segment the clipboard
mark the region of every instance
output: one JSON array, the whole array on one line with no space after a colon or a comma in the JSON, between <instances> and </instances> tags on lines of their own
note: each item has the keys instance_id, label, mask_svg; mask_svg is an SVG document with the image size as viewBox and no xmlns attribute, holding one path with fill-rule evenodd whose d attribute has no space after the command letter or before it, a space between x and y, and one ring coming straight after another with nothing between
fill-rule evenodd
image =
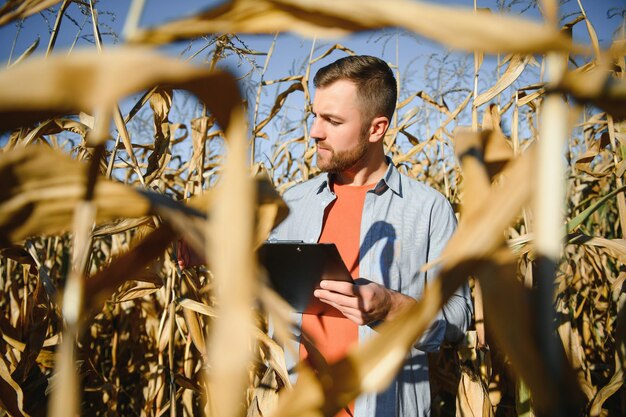
<instances>
[{"instance_id":1,"label":"clipboard","mask_svg":"<svg viewBox=\"0 0 626 417\"><path fill-rule=\"evenodd\" d=\"M271 285L276 292L280 295L299 313L343 317L341 313L333 307L320 301L313 295L313 291L318 288L321 280L333 280L353 282L351 275L342 260L335 244L331 243L307 243L296 241L271 241L263 244L258 251L259 262L266 268Z\"/></svg>"}]
</instances>

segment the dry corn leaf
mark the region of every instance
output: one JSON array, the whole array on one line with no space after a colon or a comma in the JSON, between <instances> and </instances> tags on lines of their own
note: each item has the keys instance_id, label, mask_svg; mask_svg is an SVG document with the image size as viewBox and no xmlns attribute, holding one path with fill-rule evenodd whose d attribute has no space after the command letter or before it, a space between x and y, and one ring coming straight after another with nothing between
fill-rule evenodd
<instances>
[{"instance_id":1,"label":"dry corn leaf","mask_svg":"<svg viewBox=\"0 0 626 417\"><path fill-rule=\"evenodd\" d=\"M445 265L462 265L469 260L487 260L504 241L502 232L515 217L524 204L528 202L532 188L534 148L530 148L503 173L502 183L491 188L487 197L480 206L463 217L455 234L442 254L440 259L443 264L443 280L447 275ZM558 392L553 382L547 379L540 366L525 367L529 357L541 359L540 364L543 360L536 351L537 347L533 344L531 335L521 331L517 334L510 334L510 329L503 319L494 323L493 335L500 341L499 345L506 346L505 351L511 359L513 367L528 384L532 391L538 408L543 410L548 409L553 400L548 393ZM499 282L493 274L479 275L482 291L493 295L483 297L485 304L506 300L510 297L493 285L505 285L505 282ZM576 400L576 390L573 386L572 403ZM494 312L500 309L497 304L489 309ZM514 318L500 310L500 319L504 316ZM528 320L528 315L520 315L519 320ZM493 315L485 318L488 324L493 320ZM491 264L487 261L487 266L496 267L499 263ZM518 343L523 333L524 343ZM511 310L510 314L517 314ZM462 242L473 242L468 244Z\"/></svg>"},{"instance_id":2,"label":"dry corn leaf","mask_svg":"<svg viewBox=\"0 0 626 417\"><path fill-rule=\"evenodd\" d=\"M268 355L265 359L267 360L269 366L276 374L280 379L281 385L290 388L291 384L287 368L283 349L271 338L265 333L257 328L255 332L256 337L259 344L266 349L265 353Z\"/></svg>"},{"instance_id":3,"label":"dry corn leaf","mask_svg":"<svg viewBox=\"0 0 626 417\"><path fill-rule=\"evenodd\" d=\"M136 156L134 152L129 132L128 132L126 124L123 119L121 111L117 105L114 105L112 112L114 122L124 145L124 147L131 160L131 165L141 182L143 179ZM109 138L108 129L105 133L96 132L88 137L88 145L92 146L100 144ZM105 120L109 115L107 114L101 115L99 116ZM105 130L108 126L104 126Z\"/></svg>"},{"instance_id":4,"label":"dry corn leaf","mask_svg":"<svg viewBox=\"0 0 626 417\"><path fill-rule=\"evenodd\" d=\"M13 379L5 361L4 358L0 358L0 405L13 416L20 417L30 417L30 415L24 411L24 395L20 386Z\"/></svg>"},{"instance_id":5,"label":"dry corn leaf","mask_svg":"<svg viewBox=\"0 0 626 417\"><path fill-rule=\"evenodd\" d=\"M255 135L273 119L283 106L288 96L292 93L296 91L304 91L303 83L300 81L292 84L284 91L278 95L272 108L269 115L262 121L257 124L254 129L254 133Z\"/></svg>"},{"instance_id":6,"label":"dry corn leaf","mask_svg":"<svg viewBox=\"0 0 626 417\"><path fill-rule=\"evenodd\" d=\"M113 302L119 303L145 297L146 296L154 293L159 290L163 285L159 283L142 281L137 279L126 283L118 290L113 298Z\"/></svg>"},{"instance_id":7,"label":"dry corn leaf","mask_svg":"<svg viewBox=\"0 0 626 417\"><path fill-rule=\"evenodd\" d=\"M262 80L261 83L262 86L270 85L278 83L280 83L288 81L301 81L304 79L302 75L295 75L291 76L288 76L277 79L271 80Z\"/></svg>"},{"instance_id":8,"label":"dry corn leaf","mask_svg":"<svg viewBox=\"0 0 626 417\"><path fill-rule=\"evenodd\" d=\"M255 217L257 222L256 231L256 237L254 243L255 247L259 246L266 240L272 230L286 218L289 212L289 208L273 186L270 176L264 166L255 176L256 183L257 213Z\"/></svg>"},{"instance_id":9,"label":"dry corn leaf","mask_svg":"<svg viewBox=\"0 0 626 417\"><path fill-rule=\"evenodd\" d=\"M333 37L346 35L351 32L398 26L456 49L473 50L495 53L501 52L540 53L549 50L569 51L572 47L571 40L551 26L503 15L476 13L469 9L398 0L390 0L385 2L352 0L335 1L329 0L301 1L293 0L236 0L193 17L165 24L153 29L139 30L130 36L130 41L148 43L165 43L175 40L193 38L212 33L259 33L294 32L307 37L320 36Z\"/></svg>"},{"instance_id":10,"label":"dry corn leaf","mask_svg":"<svg viewBox=\"0 0 626 417\"><path fill-rule=\"evenodd\" d=\"M484 144L484 160L490 177L492 178L499 173L512 158L513 154L512 148L506 138L501 128L500 121L500 113L496 105L490 105L488 111L485 111L482 124L482 129L487 132Z\"/></svg>"},{"instance_id":11,"label":"dry corn leaf","mask_svg":"<svg viewBox=\"0 0 626 417\"><path fill-rule=\"evenodd\" d=\"M6 259L11 259L22 265L29 265L35 267L37 263L31 254L27 251L21 246L17 245L12 245L7 247L0 249L0 256ZM30 272L34 274L36 272L31 268Z\"/></svg>"},{"instance_id":12,"label":"dry corn leaf","mask_svg":"<svg viewBox=\"0 0 626 417\"><path fill-rule=\"evenodd\" d=\"M610 239L599 237L588 236L581 234L577 234L569 238L569 244L583 244L591 246L600 247L606 249L608 253L617 258L621 263L626 264L626 239Z\"/></svg>"},{"instance_id":13,"label":"dry corn leaf","mask_svg":"<svg viewBox=\"0 0 626 417\"><path fill-rule=\"evenodd\" d=\"M340 50L344 52L348 55L350 56L355 55L355 52L348 48L340 44L335 44L329 48L323 53L315 58L311 59L309 64L312 64L324 58L329 55L334 51L336 50Z\"/></svg>"},{"instance_id":14,"label":"dry corn leaf","mask_svg":"<svg viewBox=\"0 0 626 417\"><path fill-rule=\"evenodd\" d=\"M591 401L595 395L597 390L594 387L586 378L583 370L584 354L581 343L581 338L577 330L572 329L572 323L568 320L564 320L558 327L558 332L562 342L569 361L572 367L577 373L577 378L582 390L588 401Z\"/></svg>"},{"instance_id":15,"label":"dry corn leaf","mask_svg":"<svg viewBox=\"0 0 626 417\"><path fill-rule=\"evenodd\" d=\"M154 218L151 216L145 216L143 217L130 219L126 218L119 219L112 222L100 225L95 228L92 234L95 237L117 234L129 230L142 226L154 227Z\"/></svg>"},{"instance_id":16,"label":"dry corn leaf","mask_svg":"<svg viewBox=\"0 0 626 417\"><path fill-rule=\"evenodd\" d=\"M2 184L0 188L0 245L6 245L10 242L17 242L29 236L43 234L58 233L69 230L75 205L84 197L86 189L87 164L76 161L60 152L41 146L30 146L9 151L0 155L0 176ZM150 201L129 186L102 179L96 185L94 199L97 209L96 223L100 223L120 217L140 217L149 213Z\"/></svg>"},{"instance_id":17,"label":"dry corn leaf","mask_svg":"<svg viewBox=\"0 0 626 417\"><path fill-rule=\"evenodd\" d=\"M10 66L14 66L17 65L27 58L35 51L38 46L40 41L40 40L39 36L14 62L12 62Z\"/></svg>"},{"instance_id":18,"label":"dry corn leaf","mask_svg":"<svg viewBox=\"0 0 626 417\"><path fill-rule=\"evenodd\" d=\"M448 389L449 392L456 392L456 417L473 417L477 416L492 417L494 408L498 403L492 402L486 385L483 380L491 377L491 354L489 349L484 346L484 336L477 336L477 330L468 330L463 341L456 347L456 355L461 365L460 373L462 374L458 382L458 386ZM429 369L432 373L434 368L430 365Z\"/></svg>"},{"instance_id":19,"label":"dry corn leaf","mask_svg":"<svg viewBox=\"0 0 626 417\"><path fill-rule=\"evenodd\" d=\"M519 92L519 99L517 103L518 107L521 107L527 104L535 111L538 107L532 102L545 94L545 88L541 88L531 94L527 94L523 91Z\"/></svg>"},{"instance_id":20,"label":"dry corn leaf","mask_svg":"<svg viewBox=\"0 0 626 417\"><path fill-rule=\"evenodd\" d=\"M52 52L54 48L59 34L62 21L66 11L70 4L71 0L64 0L61 4L56 13L57 17L53 28L50 37L47 49L45 55L47 56Z\"/></svg>"},{"instance_id":21,"label":"dry corn leaf","mask_svg":"<svg viewBox=\"0 0 626 417\"><path fill-rule=\"evenodd\" d=\"M501 253L502 263L495 262L489 266L490 272L479 274L485 311L486 325L490 330L496 342L503 350L511 360L516 373L527 383L532 393L535 409L549 415L556 396L560 395L557 383L549 379L544 371L547 359L541 355L533 326L533 309L531 293L515 276L515 259L508 253L508 249L503 249ZM528 362L536 365L531 367L527 366ZM575 397L571 397L571 402L575 402Z\"/></svg>"},{"instance_id":22,"label":"dry corn leaf","mask_svg":"<svg viewBox=\"0 0 626 417\"><path fill-rule=\"evenodd\" d=\"M72 417L79 413L81 390L75 362L75 342L76 334L70 326L64 332L64 339L56 353L55 374L54 376L55 380L52 385L47 415L51 417Z\"/></svg>"},{"instance_id":23,"label":"dry corn leaf","mask_svg":"<svg viewBox=\"0 0 626 417\"><path fill-rule=\"evenodd\" d=\"M209 117L201 117L191 120L191 128L193 152L189 165L188 172L193 173L196 169L201 182L204 164L205 152L205 142L209 128L213 126L213 119Z\"/></svg>"},{"instance_id":24,"label":"dry corn leaf","mask_svg":"<svg viewBox=\"0 0 626 417\"><path fill-rule=\"evenodd\" d=\"M275 410L278 403L278 393L280 386L277 379L276 372L271 368L267 368L258 386L254 390L252 403L248 410L247 417L269 417L274 410Z\"/></svg>"},{"instance_id":25,"label":"dry corn leaf","mask_svg":"<svg viewBox=\"0 0 626 417\"><path fill-rule=\"evenodd\" d=\"M626 81L614 77L611 71L606 64L603 65L592 65L585 71L572 71L566 72L558 86L559 91L570 94L576 99L584 103L590 103L605 111L617 119L622 119L626 118Z\"/></svg>"},{"instance_id":26,"label":"dry corn leaf","mask_svg":"<svg viewBox=\"0 0 626 417\"><path fill-rule=\"evenodd\" d=\"M191 207L187 208L166 197L154 194L146 193L156 206L152 208L173 226L165 224L137 244L135 248L113 260L110 265L87 280L85 288L87 309L93 314L99 311L102 305L120 285L129 280L140 279L140 275L144 269L152 260L161 255L178 234L183 234L191 243L200 233L205 222L199 218L193 207L208 208L208 197L203 204L200 198L194 198ZM269 227L273 227L286 216L286 205L269 185L261 186L259 206L257 217L258 225L264 225L262 233L256 240L260 242L266 239ZM200 238L198 251L204 250L204 238ZM186 309L191 307L185 304ZM205 312L194 310L201 313Z\"/></svg>"},{"instance_id":27,"label":"dry corn leaf","mask_svg":"<svg viewBox=\"0 0 626 417\"><path fill-rule=\"evenodd\" d=\"M0 98L0 130L7 130L59 115L73 114L83 111L91 113L95 110L109 115L117 102L130 94L147 89L155 85L172 88L186 89L193 93L205 104L223 128L229 125L229 117L232 107L241 101L235 81L229 74L199 68L172 58L167 58L141 48L122 47L101 53L90 51L75 52L69 56L51 56L46 59L41 58L31 59L19 66L0 73L0 89L4 92ZM100 118L100 124L104 124L108 133L108 125L105 119Z\"/></svg>"},{"instance_id":28,"label":"dry corn leaf","mask_svg":"<svg viewBox=\"0 0 626 417\"><path fill-rule=\"evenodd\" d=\"M147 82L174 82L178 88L186 88L195 93L208 105L221 125L235 131L245 129L243 125L233 127L229 125L231 109L240 102L237 86L229 74L213 73L141 51L122 49L111 53L93 55L86 53L75 55L70 58L58 58L36 63L43 67L21 66L27 75L31 71L44 69L47 77L35 77L40 83L30 90L31 103L25 101L30 95L25 93L20 97L12 96L11 91L0 100L0 121L5 116L32 118L44 112L63 112L75 107L95 107L99 104L107 109L110 103L137 88L145 87ZM103 182L104 186L98 183L97 189L105 188L103 194L110 198L97 199L97 203L106 205L97 209L98 216L106 218L107 210L117 209L115 217L139 217L128 213L145 213L145 201L126 192L125 196L135 203L130 205L128 199L122 205L109 197L115 194L108 191L112 186L119 194L123 188L118 184ZM12 170L23 172L22 177L32 175L39 181L51 174L41 167L35 168L41 161L35 162L33 168L24 168L19 160L27 157L19 152L12 157L4 155L7 172L3 177L6 181L21 176L13 174ZM78 199L81 195L80 181L85 177L80 174L81 169L70 170L78 178L69 179L73 186L60 189L64 198L54 195L54 204L72 206L71 191ZM18 203L18 211L9 204L4 222L13 221L11 228L21 227L17 221L19 216L28 216L27 212L34 209L22 194L13 204ZM29 218L55 224L31 225L38 233L49 233L68 224L67 218L60 219L39 215ZM72 97L46 97L45 93L56 88L67 93L77 93ZM25 75L7 71L0 78L0 85ZM34 231L26 230L13 231L9 229L5 234L12 232L10 239L19 240ZM40 204L34 207L44 210L50 210L51 204ZM133 67L141 67L146 70L137 78L139 71L128 71ZM126 77L119 77L126 82L119 82L116 76L126 68ZM47 193L40 193L36 197L33 192L31 198L39 199ZM103 57L112 59L113 64L102 62ZM73 79L67 77L77 71L81 73ZM94 65L102 65L97 70L88 71ZM60 207L56 212L63 212L67 207ZM66 161L65 169L74 161ZM14 191L16 195L21 193L19 188ZM10 195L4 195L1 200L6 200ZM110 84L115 79L114 88ZM76 84L84 88L78 90ZM59 164L51 164L58 169ZM43 182L46 187L52 184ZM3 112L7 108L11 110Z\"/></svg>"},{"instance_id":29,"label":"dry corn leaf","mask_svg":"<svg viewBox=\"0 0 626 417\"><path fill-rule=\"evenodd\" d=\"M601 55L601 51L597 35L595 30L593 26L588 18L584 8L583 8L580 0L578 0L578 4L585 22L594 51L596 57L599 58Z\"/></svg>"},{"instance_id":30,"label":"dry corn leaf","mask_svg":"<svg viewBox=\"0 0 626 417\"><path fill-rule=\"evenodd\" d=\"M63 118L57 118L42 122L39 126L30 131L24 139L17 143L28 145L36 139L46 135L50 135L60 133L64 131L69 131L78 134L84 139L91 129L90 127L80 122L74 120Z\"/></svg>"},{"instance_id":31,"label":"dry corn leaf","mask_svg":"<svg viewBox=\"0 0 626 417\"><path fill-rule=\"evenodd\" d=\"M196 313L190 309L183 307L183 316L189 332L192 342L197 349L201 356L206 357L207 349L205 341L204 330ZM193 301L188 299L187 299L187 301Z\"/></svg>"},{"instance_id":32,"label":"dry corn leaf","mask_svg":"<svg viewBox=\"0 0 626 417\"><path fill-rule=\"evenodd\" d=\"M616 186L620 186L624 184L622 178L626 167L626 150L620 142L624 135L621 131L626 130L626 123L615 121L612 116L608 115L607 118L607 124L610 142L613 153L613 163L616 167L614 171L616 180ZM626 196L622 194L617 195L617 203L620 225L626 225ZM622 231L622 237L626 237L626 232ZM622 161L618 162L621 156ZM623 69L621 77L623 78Z\"/></svg>"},{"instance_id":33,"label":"dry corn leaf","mask_svg":"<svg viewBox=\"0 0 626 417\"><path fill-rule=\"evenodd\" d=\"M483 159L484 149L486 138L489 132L482 132L474 131L470 128L457 128L454 133L455 153L461 165L461 168L465 179L461 184L463 196L461 205L463 216L477 209L482 201L489 194L490 182L489 177Z\"/></svg>"},{"instance_id":34,"label":"dry corn leaf","mask_svg":"<svg viewBox=\"0 0 626 417\"><path fill-rule=\"evenodd\" d=\"M432 140L437 138L439 134L443 131L448 124L454 120L463 109L467 106L472 95L471 91L463 101L448 117L440 126L430 140L420 143L415 143L412 149L410 149L407 153L394 155L392 159L395 165L409 161L413 159L415 155L422 151L425 146ZM403 131L401 132L408 137L411 136L407 133ZM414 141L410 140L412 143Z\"/></svg>"},{"instance_id":35,"label":"dry corn leaf","mask_svg":"<svg viewBox=\"0 0 626 417\"><path fill-rule=\"evenodd\" d=\"M122 139L125 149L131 160L131 164L140 181L145 185L142 180L142 176L136 156L133 149L130 136L120 109L116 102L112 107L112 113L114 122L118 131L118 134ZM108 138L108 126L105 126L108 122L109 113L105 111L100 114L102 121L99 120L99 125L102 129L95 130L93 134L88 137L88 146L95 146L100 144ZM99 29L98 16L97 12L94 8L94 2L91 0L89 1L94 37L98 52L102 53L102 37ZM57 25L59 25L64 13L63 9L69 3L65 1L62 6L57 19ZM58 26L55 30L55 36L58 30Z\"/></svg>"},{"instance_id":36,"label":"dry corn leaf","mask_svg":"<svg viewBox=\"0 0 626 417\"><path fill-rule=\"evenodd\" d=\"M165 251L177 236L173 228L165 223L141 240L129 251L112 260L108 266L85 281L84 286L84 308L86 315L85 319L100 311L103 305L117 289L121 285L127 281L136 279L138 274L142 272L146 266Z\"/></svg>"},{"instance_id":37,"label":"dry corn leaf","mask_svg":"<svg viewBox=\"0 0 626 417\"><path fill-rule=\"evenodd\" d=\"M267 278L263 281L267 285L262 285L259 290L259 299L261 302L264 310L272 319L275 324L275 328L273 337L283 346L290 351L290 354L296 358L297 354L290 343L292 332L289 330L295 325L294 320L294 311L290 304L274 291L267 283Z\"/></svg>"},{"instance_id":38,"label":"dry corn leaf","mask_svg":"<svg viewBox=\"0 0 626 417\"><path fill-rule=\"evenodd\" d=\"M201 387L191 379L181 374L175 374L174 379L175 383L179 386L186 389L194 391L199 394L203 393L203 388Z\"/></svg>"},{"instance_id":39,"label":"dry corn leaf","mask_svg":"<svg viewBox=\"0 0 626 417\"><path fill-rule=\"evenodd\" d=\"M255 258L253 253L254 241L254 224L255 190L253 179L249 175L246 132L243 108L238 106L233 113L231 123L236 129L228 129L224 132L229 139L226 161L224 165L222 177L214 192L215 204L210 209L210 223L206 230L207 247L205 254L211 265L215 278L216 292L220 302L217 307L217 315L211 328L209 352L211 397L220 399L211 404L214 416L233 417L238 415L248 379L248 368L252 353L250 347L255 345L251 330L254 320L251 308L257 291Z\"/></svg>"},{"instance_id":40,"label":"dry corn leaf","mask_svg":"<svg viewBox=\"0 0 626 417\"><path fill-rule=\"evenodd\" d=\"M177 301L178 304L185 309L188 309L197 313L211 317L216 317L215 308L209 306L203 303L187 298L183 298Z\"/></svg>"},{"instance_id":41,"label":"dry corn leaf","mask_svg":"<svg viewBox=\"0 0 626 417\"><path fill-rule=\"evenodd\" d=\"M6 24L15 19L23 19L31 15L53 6L62 0L9 0L0 7L0 26Z\"/></svg>"},{"instance_id":42,"label":"dry corn leaf","mask_svg":"<svg viewBox=\"0 0 626 417\"><path fill-rule=\"evenodd\" d=\"M396 154L392 159L393 163L397 165L397 164L401 164L412 160L418 154L422 152L425 147L432 143L432 141L426 141L419 143L415 144L408 152L401 154Z\"/></svg>"},{"instance_id":43,"label":"dry corn leaf","mask_svg":"<svg viewBox=\"0 0 626 417\"><path fill-rule=\"evenodd\" d=\"M46 379L36 365L36 361L43 347L45 341L50 320L50 310L46 294L41 281L38 280L33 294L28 305L29 310L26 314L27 320L23 328L26 337L26 341L22 353L20 360L12 374L15 381L23 387L27 382L31 383L38 379L41 384L42 391L38 394L44 394L47 383ZM42 407L45 402L37 400L31 396L29 401L28 408L32 410L37 403Z\"/></svg>"},{"instance_id":44,"label":"dry corn leaf","mask_svg":"<svg viewBox=\"0 0 626 417\"><path fill-rule=\"evenodd\" d=\"M256 192L255 190L256 201L255 205L257 210L255 215L256 223L256 233L254 242L254 246L257 247L265 241L273 229L288 216L289 208L273 186L266 171L262 171L255 176ZM201 212L206 212L213 204L215 200L214 191L212 190L203 194L195 195L187 201L187 205L192 208ZM203 253L204 249L204 243L199 247L193 247L198 253Z\"/></svg>"},{"instance_id":45,"label":"dry corn leaf","mask_svg":"<svg viewBox=\"0 0 626 417\"><path fill-rule=\"evenodd\" d=\"M591 168L591 164L597 155L599 155L610 142L609 134L604 132L599 139L592 142L588 150L577 158L575 162L575 167L579 170L587 173L591 175L597 175Z\"/></svg>"},{"instance_id":46,"label":"dry corn leaf","mask_svg":"<svg viewBox=\"0 0 626 417\"><path fill-rule=\"evenodd\" d=\"M508 87L521 75L532 56L530 55L514 55L511 59L507 68L498 81L486 91L475 98L473 102L473 107L478 107L494 98Z\"/></svg>"},{"instance_id":47,"label":"dry corn leaf","mask_svg":"<svg viewBox=\"0 0 626 417\"><path fill-rule=\"evenodd\" d=\"M396 107L398 110L402 108L411 102L414 97L418 97L438 110L450 118L451 114L447 106L448 105L438 103L427 93L423 91L420 91L411 95L398 104Z\"/></svg>"},{"instance_id":48,"label":"dry corn leaf","mask_svg":"<svg viewBox=\"0 0 626 417\"><path fill-rule=\"evenodd\" d=\"M100 157L104 149L101 145L94 149L93 158L84 177L86 183L84 193L75 205L72 216L72 245L70 270L63 290L62 309L62 316L65 325L64 332L64 338L59 349L56 353L55 369L57 381L53 384L49 402L50 406L48 412L51 417L70 417L79 412L82 397L81 380L75 362L76 338L80 331L80 321L83 315L84 299L84 285L83 276L87 270L88 261L91 255L92 247L91 231L96 220L96 204L93 200Z\"/></svg>"},{"instance_id":49,"label":"dry corn leaf","mask_svg":"<svg viewBox=\"0 0 626 417\"><path fill-rule=\"evenodd\" d=\"M554 25L558 23L559 2L556 0L540 0L541 8L542 13L547 20Z\"/></svg>"},{"instance_id":50,"label":"dry corn leaf","mask_svg":"<svg viewBox=\"0 0 626 417\"><path fill-rule=\"evenodd\" d=\"M602 407L606 400L618 391L624 384L624 372L618 351L615 351L615 370L611 378L607 384L599 390L592 402L589 411L589 415L596 417L601 415L603 411Z\"/></svg>"},{"instance_id":51,"label":"dry corn leaf","mask_svg":"<svg viewBox=\"0 0 626 417\"><path fill-rule=\"evenodd\" d=\"M486 261L478 276L481 286L487 319L487 324L492 330L495 339L511 358L515 367L519 372L525 360L535 364L545 362L532 339L533 331L530 325L531 309L529 305L530 296L522 294L524 288L515 278L515 264L507 250L501 248L490 262ZM481 207L484 200L498 186L489 187L486 162L480 159L486 139L481 133L465 130L457 133L455 141L457 153L461 162L465 180L463 184L464 191L462 223L459 228L459 234L468 218L481 215ZM550 381L544 382L540 373L525 372L524 379L533 378L530 383L533 389L549 389L554 396L558 393L555 383ZM499 121L492 105L483 122L483 128L493 128L491 132L483 132L490 136L499 133L502 143L504 137L499 129ZM548 407L551 396L538 394L537 402L539 407ZM505 152L502 159L512 157L509 147L503 142ZM529 195L530 190L527 184L525 194ZM492 154L498 155L492 148ZM444 252L450 251L448 246ZM498 160L500 156L492 158Z\"/></svg>"},{"instance_id":52,"label":"dry corn leaf","mask_svg":"<svg viewBox=\"0 0 626 417\"><path fill-rule=\"evenodd\" d=\"M463 371L456 396L456 417L493 417L493 412L488 393L482 384L480 380L472 377Z\"/></svg>"},{"instance_id":53,"label":"dry corn leaf","mask_svg":"<svg viewBox=\"0 0 626 417\"><path fill-rule=\"evenodd\" d=\"M319 380L314 373L314 371L308 367L301 367L298 373L298 380L293 390L288 391L284 390L279 398L278 406L275 413L271 414L271 417L321 417L327 415L334 415L328 413L324 414L322 411L324 404L328 399Z\"/></svg>"},{"instance_id":54,"label":"dry corn leaf","mask_svg":"<svg viewBox=\"0 0 626 417\"><path fill-rule=\"evenodd\" d=\"M148 166L144 175L145 183L149 184L161 176L171 158L170 143L171 132L170 131L170 124L168 118L172 103L172 91L169 89L165 89L158 87L150 97L150 105L154 114L154 122L155 134L154 151L148 156Z\"/></svg>"}]
</instances>

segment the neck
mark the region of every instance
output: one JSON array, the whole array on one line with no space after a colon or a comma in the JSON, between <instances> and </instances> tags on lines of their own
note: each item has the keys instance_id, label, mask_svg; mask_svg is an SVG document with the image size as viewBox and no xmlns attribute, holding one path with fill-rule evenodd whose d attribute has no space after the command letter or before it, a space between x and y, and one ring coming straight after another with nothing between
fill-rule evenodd
<instances>
[{"instance_id":1,"label":"neck","mask_svg":"<svg viewBox=\"0 0 626 417\"><path fill-rule=\"evenodd\" d=\"M381 151L365 155L364 159L351 168L334 174L335 182L341 185L348 185L359 186L376 183L383 177L387 170L388 166L382 148Z\"/></svg>"}]
</instances>

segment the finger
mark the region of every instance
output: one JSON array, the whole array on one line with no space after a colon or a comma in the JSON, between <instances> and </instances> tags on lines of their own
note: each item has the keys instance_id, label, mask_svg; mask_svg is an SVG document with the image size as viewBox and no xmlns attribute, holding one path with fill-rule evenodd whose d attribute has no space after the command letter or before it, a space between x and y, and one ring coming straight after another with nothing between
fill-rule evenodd
<instances>
[{"instance_id":1,"label":"finger","mask_svg":"<svg viewBox=\"0 0 626 417\"><path fill-rule=\"evenodd\" d=\"M338 310L339 310L342 315L346 318L358 325L363 325L367 323L366 316L362 312L357 309L349 308L346 307L340 308L333 306Z\"/></svg>"},{"instance_id":2,"label":"finger","mask_svg":"<svg viewBox=\"0 0 626 417\"><path fill-rule=\"evenodd\" d=\"M362 313L356 309L349 307L343 306L332 301L324 299L319 299L321 301L337 310L345 317L357 324L363 324Z\"/></svg>"},{"instance_id":3,"label":"finger","mask_svg":"<svg viewBox=\"0 0 626 417\"><path fill-rule=\"evenodd\" d=\"M320 287L323 289L346 295L353 296L358 295L358 290L354 284L349 282L341 281L328 280L324 280L320 282Z\"/></svg>"},{"instance_id":4,"label":"finger","mask_svg":"<svg viewBox=\"0 0 626 417\"><path fill-rule=\"evenodd\" d=\"M314 296L323 301L325 300L330 301L344 307L354 308L358 308L358 299L352 296L347 296L343 294L326 290L318 290L320 289L314 291Z\"/></svg>"},{"instance_id":5,"label":"finger","mask_svg":"<svg viewBox=\"0 0 626 417\"><path fill-rule=\"evenodd\" d=\"M363 325L367 324L367 323L363 316L359 314L353 314L345 312L341 313L348 319L358 325Z\"/></svg>"}]
</instances>

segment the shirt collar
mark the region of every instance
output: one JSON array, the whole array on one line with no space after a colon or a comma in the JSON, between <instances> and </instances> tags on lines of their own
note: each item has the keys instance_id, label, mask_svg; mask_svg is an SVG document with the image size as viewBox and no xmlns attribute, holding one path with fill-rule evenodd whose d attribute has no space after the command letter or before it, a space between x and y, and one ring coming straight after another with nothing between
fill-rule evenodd
<instances>
[{"instance_id":1,"label":"shirt collar","mask_svg":"<svg viewBox=\"0 0 626 417\"><path fill-rule=\"evenodd\" d=\"M377 184L374 189L377 194L381 194L388 188L392 190L395 193L401 196L401 181L400 174L390 157L386 156L386 161L388 165L387 171L383 177Z\"/></svg>"},{"instance_id":2,"label":"shirt collar","mask_svg":"<svg viewBox=\"0 0 626 417\"><path fill-rule=\"evenodd\" d=\"M400 173L394 165L392 159L386 155L386 160L388 167L386 172L373 189L375 193L380 195L388 188L392 190L395 194L401 195L401 184ZM331 179L328 173L324 172L317 177L320 181L317 190L318 195L326 188L330 190L330 181Z\"/></svg>"}]
</instances>

